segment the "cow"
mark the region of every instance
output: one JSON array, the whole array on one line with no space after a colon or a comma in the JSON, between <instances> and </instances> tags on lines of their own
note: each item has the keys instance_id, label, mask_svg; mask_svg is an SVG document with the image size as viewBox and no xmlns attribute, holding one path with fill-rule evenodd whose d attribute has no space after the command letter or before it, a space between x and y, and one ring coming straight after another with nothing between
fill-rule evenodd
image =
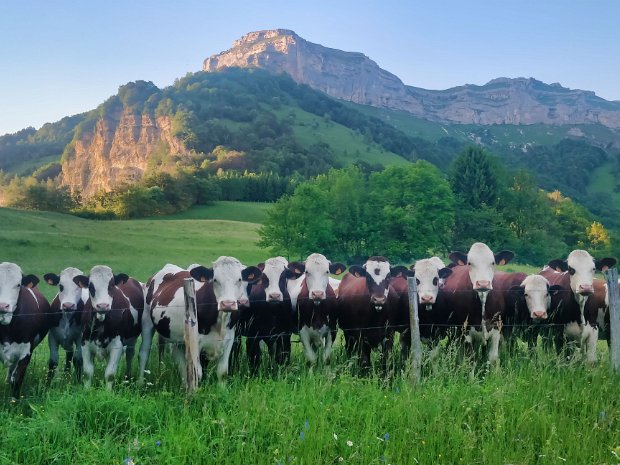
<instances>
[{"instance_id":1,"label":"cow","mask_svg":"<svg viewBox=\"0 0 620 465\"><path fill-rule=\"evenodd\" d=\"M465 332L465 341L469 344L479 343L483 345L489 344L488 359L491 364L499 361L499 345L501 337L502 326L505 315L506 295L501 291L507 288L507 282L514 278L502 275L496 279L496 266L506 264L514 257L514 253L507 250L494 254L486 244L478 242L473 244L467 254L460 252L453 252L449 255L452 262L460 266L453 266L451 275L445 280L443 288L446 304L451 310L449 324L464 328ZM493 293L494 287L499 285L498 289Z\"/></svg>"},{"instance_id":2,"label":"cow","mask_svg":"<svg viewBox=\"0 0 620 465\"><path fill-rule=\"evenodd\" d=\"M370 367L371 350L381 346L381 364L384 372L386 371L388 355L392 349L398 310L398 303L399 297L395 290L391 288L390 284L393 279L409 272L404 266L392 267L387 258L380 256L369 257L363 266L355 265L351 266L339 285L338 300L338 325L344 334L346 352L350 356L357 350L362 368Z\"/></svg>"},{"instance_id":3,"label":"cow","mask_svg":"<svg viewBox=\"0 0 620 465\"><path fill-rule=\"evenodd\" d=\"M94 361L95 357L108 358L104 377L107 389L111 390L122 354L126 351L126 378L131 378L131 368L137 338L140 334L145 300L142 284L125 274L114 274L110 267L103 265L96 265L90 271L89 275L77 275L72 279L80 288L88 289L89 297L84 306L82 314L82 349L84 384L87 389L91 386L94 372Z\"/></svg>"},{"instance_id":4,"label":"cow","mask_svg":"<svg viewBox=\"0 0 620 465\"><path fill-rule=\"evenodd\" d=\"M564 289L557 284L551 285L544 276L537 274L531 274L526 276L520 284L512 287L511 291L516 294L516 298L513 302L513 307L508 324L514 325L516 333L531 347L535 346L539 335L541 335L543 343L547 345L550 341L549 333L553 333L555 327L570 322L569 313L560 308L556 308L552 311L552 297L559 294L569 296L570 289Z\"/></svg>"},{"instance_id":5,"label":"cow","mask_svg":"<svg viewBox=\"0 0 620 465\"><path fill-rule=\"evenodd\" d=\"M219 382L228 374L229 358L235 336L234 324L237 320L240 306L248 306L249 302L247 291L248 283L252 283L260 278L261 270L255 266L245 267L234 257L222 256L213 262L212 269L201 265L192 267L190 271L182 270L175 273L163 274L161 282L153 292L151 304L151 315L155 329L165 342L171 343L173 356L184 384L187 385L184 340L185 307L184 300L184 280L190 277L203 284L196 286L196 299L199 350L206 355L202 361L218 360L216 372Z\"/></svg>"},{"instance_id":6,"label":"cow","mask_svg":"<svg viewBox=\"0 0 620 465\"><path fill-rule=\"evenodd\" d=\"M558 352L564 344L566 336L577 340L585 352L587 363L593 363L597 361L596 349L598 340L598 324L597 319L598 311L586 312L586 305L588 298L594 294L594 276L596 271L603 271L615 265L617 259L608 257L596 261L587 251L578 249L571 251L566 260L552 259L548 264L539 274L548 279L551 285L558 285L565 289L572 289L572 299L562 295L552 299L552 308L556 310L560 304L565 317L571 319L564 327L564 332L555 334Z\"/></svg>"},{"instance_id":7,"label":"cow","mask_svg":"<svg viewBox=\"0 0 620 465\"><path fill-rule=\"evenodd\" d=\"M21 268L16 264L4 261L0 266L0 360L8 367L7 380L10 384L12 398L18 399L27 368L30 362L33 351L46 335L51 325L51 311L49 303L36 287L39 281L35 275L23 275Z\"/></svg>"},{"instance_id":8,"label":"cow","mask_svg":"<svg viewBox=\"0 0 620 465\"><path fill-rule=\"evenodd\" d=\"M44 274L44 279L50 286L58 286L58 292L51 304L51 309L54 315L54 320L48 334L49 355L47 384L51 383L59 361L59 346L66 350L66 358L64 370L66 374L70 373L72 361L75 368L77 380L81 379L82 361L81 343L82 331L82 312L84 304L88 299L88 290L77 285L72 279L76 276L83 275L82 271L74 267L68 267L61 271L59 275L52 273Z\"/></svg>"},{"instance_id":9,"label":"cow","mask_svg":"<svg viewBox=\"0 0 620 465\"><path fill-rule=\"evenodd\" d=\"M299 333L307 361L311 364L315 364L317 360L317 349L323 348L323 361L328 362L331 356L333 343L337 333L336 320L337 303L335 293L329 281L330 274L338 275L344 272L346 266L341 263L331 263L323 254L313 253L307 257L304 263L298 262L289 263L289 279L287 287L290 296L294 319L294 324Z\"/></svg>"},{"instance_id":10,"label":"cow","mask_svg":"<svg viewBox=\"0 0 620 465\"><path fill-rule=\"evenodd\" d=\"M253 284L249 296L250 304L249 308L242 308L238 327L241 334L246 337L246 349L251 372L255 374L260 366L261 350L260 341L265 343L270 355L278 365L283 365L289 362L291 347L291 334L293 330L293 318L289 293L287 287L287 279L289 275L288 262L284 257L270 258L257 266L262 272L261 278Z\"/></svg>"}]
</instances>

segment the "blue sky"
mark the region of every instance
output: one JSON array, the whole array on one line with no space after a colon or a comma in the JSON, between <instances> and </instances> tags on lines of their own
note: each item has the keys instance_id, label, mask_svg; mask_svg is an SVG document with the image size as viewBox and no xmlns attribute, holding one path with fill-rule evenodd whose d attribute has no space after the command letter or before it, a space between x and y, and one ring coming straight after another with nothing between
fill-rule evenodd
<instances>
[{"instance_id":1,"label":"blue sky","mask_svg":"<svg viewBox=\"0 0 620 465\"><path fill-rule=\"evenodd\" d=\"M58 120L63 117L92 109L117 91L119 86L133 80L149 80L162 87L172 84L175 78L200 69L204 58L230 48L234 40L251 31L275 28L290 28L307 40L333 48L364 53L385 69L397 75L406 84L429 89L443 89L468 83L481 85L496 77L532 77L548 83L559 82L565 87L591 90L607 100L620 100L620 0L443 0L323 1L229 1L223 2L183 0L86 0L3 0L0 4L0 135Z\"/></svg>"}]
</instances>

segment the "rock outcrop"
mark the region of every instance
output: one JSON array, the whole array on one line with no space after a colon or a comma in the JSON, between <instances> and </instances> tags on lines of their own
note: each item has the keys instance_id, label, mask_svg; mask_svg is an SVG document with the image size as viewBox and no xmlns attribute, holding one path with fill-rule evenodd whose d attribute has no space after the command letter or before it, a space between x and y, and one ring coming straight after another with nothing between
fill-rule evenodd
<instances>
[{"instance_id":1,"label":"rock outcrop","mask_svg":"<svg viewBox=\"0 0 620 465\"><path fill-rule=\"evenodd\" d=\"M98 120L92 130L83 132L67 150L69 151L62 164L61 183L81 192L84 197L89 197L100 191L109 191L121 184L134 182L142 177L147 168L149 156L159 147L165 145L168 152L183 154L188 153L181 142L172 135L170 118L165 116L155 118L146 114L136 114L130 109L126 108L117 113Z\"/></svg>"},{"instance_id":2,"label":"rock outcrop","mask_svg":"<svg viewBox=\"0 0 620 465\"><path fill-rule=\"evenodd\" d=\"M296 82L306 84L333 97L361 104L406 111L415 116L440 122L475 124L580 124L599 123L610 128L620 128L620 102L610 102L596 96L593 92L568 89L558 84L546 84L531 78L501 78L493 80L483 86L467 85L439 91L427 90L406 85L396 76L382 69L373 61L361 53L340 51L306 41L292 31L284 29L276 29L249 33L233 43L233 48L205 59L202 69L210 72L229 67L260 67L275 73L288 73Z\"/></svg>"}]
</instances>

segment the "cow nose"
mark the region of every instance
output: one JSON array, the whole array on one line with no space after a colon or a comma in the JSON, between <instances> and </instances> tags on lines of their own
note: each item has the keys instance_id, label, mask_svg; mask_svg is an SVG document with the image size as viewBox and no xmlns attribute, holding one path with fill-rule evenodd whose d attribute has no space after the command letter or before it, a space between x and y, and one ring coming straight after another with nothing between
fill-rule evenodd
<instances>
[{"instance_id":1,"label":"cow nose","mask_svg":"<svg viewBox=\"0 0 620 465\"><path fill-rule=\"evenodd\" d=\"M225 300L220 302L220 311L232 311L237 310L237 301L229 300Z\"/></svg>"},{"instance_id":2,"label":"cow nose","mask_svg":"<svg viewBox=\"0 0 620 465\"><path fill-rule=\"evenodd\" d=\"M96 305L97 310L109 310L110 306L108 303L100 303Z\"/></svg>"},{"instance_id":3,"label":"cow nose","mask_svg":"<svg viewBox=\"0 0 620 465\"><path fill-rule=\"evenodd\" d=\"M64 302L62 305L62 309L65 310L72 310L76 307L74 303L70 302Z\"/></svg>"},{"instance_id":4,"label":"cow nose","mask_svg":"<svg viewBox=\"0 0 620 465\"><path fill-rule=\"evenodd\" d=\"M321 290L313 290L311 294L313 299L324 299L325 295L325 292Z\"/></svg>"},{"instance_id":5,"label":"cow nose","mask_svg":"<svg viewBox=\"0 0 620 465\"><path fill-rule=\"evenodd\" d=\"M533 319L546 319L547 317L547 312L543 310L541 311L533 311L532 313Z\"/></svg>"},{"instance_id":6,"label":"cow nose","mask_svg":"<svg viewBox=\"0 0 620 465\"><path fill-rule=\"evenodd\" d=\"M594 290L593 289L593 285L585 284L580 284L578 289L578 293L582 295L589 295L593 294Z\"/></svg>"},{"instance_id":7,"label":"cow nose","mask_svg":"<svg viewBox=\"0 0 620 465\"><path fill-rule=\"evenodd\" d=\"M420 298L421 303L425 304L432 303L433 303L433 299L434 300L432 295L421 295Z\"/></svg>"},{"instance_id":8,"label":"cow nose","mask_svg":"<svg viewBox=\"0 0 620 465\"><path fill-rule=\"evenodd\" d=\"M10 308L10 304L6 303L0 303L0 312L9 312Z\"/></svg>"},{"instance_id":9,"label":"cow nose","mask_svg":"<svg viewBox=\"0 0 620 465\"><path fill-rule=\"evenodd\" d=\"M283 295L279 292L271 292L269 295L269 300L276 301L277 301L281 300L282 296Z\"/></svg>"},{"instance_id":10,"label":"cow nose","mask_svg":"<svg viewBox=\"0 0 620 465\"><path fill-rule=\"evenodd\" d=\"M376 296L372 296L371 299L372 303L376 305L381 305L385 304L386 300L387 299L383 296L378 297Z\"/></svg>"},{"instance_id":11,"label":"cow nose","mask_svg":"<svg viewBox=\"0 0 620 465\"><path fill-rule=\"evenodd\" d=\"M481 291L490 290L491 290L491 282L487 280L479 280L475 282L475 290Z\"/></svg>"},{"instance_id":12,"label":"cow nose","mask_svg":"<svg viewBox=\"0 0 620 465\"><path fill-rule=\"evenodd\" d=\"M240 298L238 301L238 305L244 307L249 307L249 300L246 298Z\"/></svg>"}]
</instances>

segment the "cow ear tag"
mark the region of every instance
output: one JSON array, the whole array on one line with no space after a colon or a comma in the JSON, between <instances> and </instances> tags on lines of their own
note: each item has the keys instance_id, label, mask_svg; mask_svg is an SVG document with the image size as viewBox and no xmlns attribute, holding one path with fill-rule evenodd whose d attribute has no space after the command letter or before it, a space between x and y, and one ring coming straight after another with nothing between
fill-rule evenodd
<instances>
[{"instance_id":1,"label":"cow ear tag","mask_svg":"<svg viewBox=\"0 0 620 465\"><path fill-rule=\"evenodd\" d=\"M252 273L247 276L247 280L250 281L254 280L255 275L256 274Z\"/></svg>"}]
</instances>

